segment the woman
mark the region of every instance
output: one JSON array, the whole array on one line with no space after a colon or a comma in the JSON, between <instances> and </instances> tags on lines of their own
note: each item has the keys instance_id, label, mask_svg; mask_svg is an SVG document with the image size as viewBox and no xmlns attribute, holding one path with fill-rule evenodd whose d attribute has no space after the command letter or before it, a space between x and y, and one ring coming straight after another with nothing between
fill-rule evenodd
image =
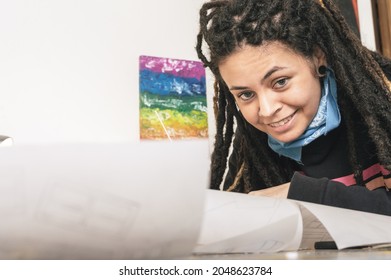
<instances>
[{"instance_id":1,"label":"woman","mask_svg":"<svg viewBox=\"0 0 391 280\"><path fill-rule=\"evenodd\" d=\"M282 197L383 214L391 215L391 192L387 191L391 184L391 91L390 87L391 71L391 61L365 48L348 26L335 4L329 0L228 0L206 2L200 10L200 31L197 38L197 51L199 57L216 77L214 105L217 128L211 170L211 188L278 197Z\"/></svg>"}]
</instances>

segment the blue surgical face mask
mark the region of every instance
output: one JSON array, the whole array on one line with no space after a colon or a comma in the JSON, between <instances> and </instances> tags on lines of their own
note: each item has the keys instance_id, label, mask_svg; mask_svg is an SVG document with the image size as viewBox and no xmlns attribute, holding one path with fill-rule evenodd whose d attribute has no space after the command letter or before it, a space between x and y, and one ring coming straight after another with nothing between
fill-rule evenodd
<instances>
[{"instance_id":1,"label":"blue surgical face mask","mask_svg":"<svg viewBox=\"0 0 391 280\"><path fill-rule=\"evenodd\" d=\"M301 155L302 147L310 143L319 137L326 134L340 125L341 118L337 102L337 90L335 78L333 71L327 67L325 78L324 76L321 92L321 97L318 110L315 116L303 134L297 139L287 143L282 142L275 139L269 135L268 138L268 145L277 153L292 159L298 162L301 162Z\"/></svg>"}]
</instances>

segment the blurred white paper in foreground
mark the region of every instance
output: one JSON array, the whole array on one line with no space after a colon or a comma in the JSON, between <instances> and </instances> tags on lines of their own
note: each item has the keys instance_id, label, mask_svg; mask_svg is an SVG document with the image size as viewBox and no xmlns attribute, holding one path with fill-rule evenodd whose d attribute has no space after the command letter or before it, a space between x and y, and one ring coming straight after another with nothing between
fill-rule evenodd
<instances>
[{"instance_id":1,"label":"blurred white paper in foreground","mask_svg":"<svg viewBox=\"0 0 391 280\"><path fill-rule=\"evenodd\" d=\"M166 141L127 144L62 144L6 147L0 150L0 217L2 225L0 229L0 259L141 259L174 258L189 255L198 237L203 211L205 190L208 183L209 154L207 141Z\"/></svg>"}]
</instances>

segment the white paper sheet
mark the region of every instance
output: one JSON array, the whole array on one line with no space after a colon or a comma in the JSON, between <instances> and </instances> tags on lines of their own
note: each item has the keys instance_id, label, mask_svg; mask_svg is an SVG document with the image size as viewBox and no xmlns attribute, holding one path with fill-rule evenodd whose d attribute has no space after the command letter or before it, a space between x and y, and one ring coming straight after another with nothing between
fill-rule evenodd
<instances>
[{"instance_id":1,"label":"white paper sheet","mask_svg":"<svg viewBox=\"0 0 391 280\"><path fill-rule=\"evenodd\" d=\"M282 200L265 197L261 197L251 196L244 194L207 190L207 199L201 233L196 247L194 253L231 253L254 252L273 252L298 249L301 241L302 231L302 220L299 207L293 203L286 203L286 200Z\"/></svg>"},{"instance_id":2,"label":"white paper sheet","mask_svg":"<svg viewBox=\"0 0 391 280\"><path fill-rule=\"evenodd\" d=\"M284 199L279 199L242 194L210 190L206 190L206 203L201 233L197 245L193 251L195 253L260 253L286 251L294 251L300 249L313 249L316 241L335 241L339 249L351 247L391 243L391 217L316 204Z\"/></svg>"},{"instance_id":3,"label":"white paper sheet","mask_svg":"<svg viewBox=\"0 0 391 280\"><path fill-rule=\"evenodd\" d=\"M298 203L301 212L303 223L303 231L302 242L299 249L315 249L315 242L324 241L333 241L333 239L323 224L316 216L305 207L299 203Z\"/></svg>"},{"instance_id":4,"label":"white paper sheet","mask_svg":"<svg viewBox=\"0 0 391 280\"><path fill-rule=\"evenodd\" d=\"M209 158L207 141L180 141L173 143L168 142L127 144L76 144L15 147L0 148L0 259L127 259L172 258L189 255L198 237L202 216L204 192L207 187Z\"/></svg>"},{"instance_id":5,"label":"white paper sheet","mask_svg":"<svg viewBox=\"0 0 391 280\"><path fill-rule=\"evenodd\" d=\"M327 229L339 249L343 249L351 247L376 245L379 244L391 243L391 216L380 215L376 214L328 206L305 202L297 202L305 207L318 218Z\"/></svg>"}]
</instances>

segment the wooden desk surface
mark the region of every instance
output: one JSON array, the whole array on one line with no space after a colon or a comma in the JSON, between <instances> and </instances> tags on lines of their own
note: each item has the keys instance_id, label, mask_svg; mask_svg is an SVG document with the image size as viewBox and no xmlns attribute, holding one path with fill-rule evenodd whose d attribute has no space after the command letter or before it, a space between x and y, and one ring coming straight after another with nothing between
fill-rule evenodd
<instances>
[{"instance_id":1,"label":"wooden desk surface","mask_svg":"<svg viewBox=\"0 0 391 280\"><path fill-rule=\"evenodd\" d=\"M391 247L380 249L367 248L359 249L333 250L305 250L288 252L270 253L248 254L194 254L188 258L190 259L207 260L207 259L214 260L239 260L243 259L250 260L255 260L257 259L264 260L336 260L391 260Z\"/></svg>"}]
</instances>

